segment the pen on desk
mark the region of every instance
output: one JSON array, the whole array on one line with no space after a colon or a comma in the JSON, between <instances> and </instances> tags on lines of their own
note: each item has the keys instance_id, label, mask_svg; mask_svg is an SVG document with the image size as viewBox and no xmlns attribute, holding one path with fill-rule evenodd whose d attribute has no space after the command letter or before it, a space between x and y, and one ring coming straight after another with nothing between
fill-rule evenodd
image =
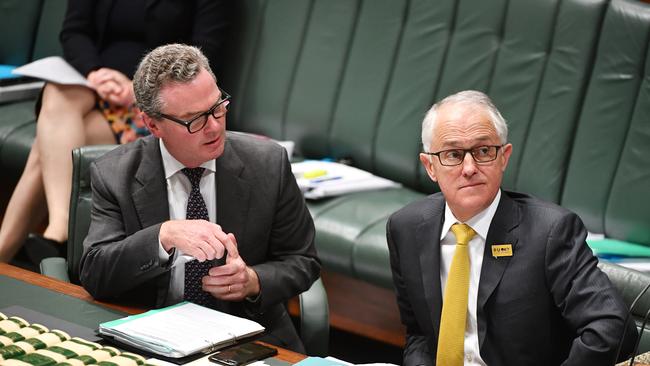
<instances>
[{"instance_id":1,"label":"pen on desk","mask_svg":"<svg viewBox=\"0 0 650 366\"><path fill-rule=\"evenodd\" d=\"M334 176L332 177L327 177L316 179L314 179L310 180L310 183L319 183L333 180L337 180L343 178L340 176Z\"/></svg>"}]
</instances>

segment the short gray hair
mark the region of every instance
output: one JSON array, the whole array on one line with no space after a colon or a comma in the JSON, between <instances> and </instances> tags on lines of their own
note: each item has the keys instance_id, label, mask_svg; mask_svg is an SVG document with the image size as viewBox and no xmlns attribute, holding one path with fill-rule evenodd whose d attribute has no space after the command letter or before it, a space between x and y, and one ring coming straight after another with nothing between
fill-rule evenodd
<instances>
[{"instance_id":1,"label":"short gray hair","mask_svg":"<svg viewBox=\"0 0 650 366\"><path fill-rule=\"evenodd\" d=\"M434 129L436 124L437 112L442 106L450 104L466 104L485 108L490 117L498 136L501 144L507 143L508 131L507 123L489 97L483 92L471 90L467 90L450 95L432 106L426 115L422 123L422 144L425 152L430 152Z\"/></svg>"},{"instance_id":2,"label":"short gray hair","mask_svg":"<svg viewBox=\"0 0 650 366\"><path fill-rule=\"evenodd\" d=\"M134 76L133 85L137 107L152 118L160 120L164 104L159 95L162 88L169 83L186 83L194 80L202 69L207 70L216 82L216 78L209 65L209 61L199 48L182 44L169 44L155 48L142 59Z\"/></svg>"}]
</instances>

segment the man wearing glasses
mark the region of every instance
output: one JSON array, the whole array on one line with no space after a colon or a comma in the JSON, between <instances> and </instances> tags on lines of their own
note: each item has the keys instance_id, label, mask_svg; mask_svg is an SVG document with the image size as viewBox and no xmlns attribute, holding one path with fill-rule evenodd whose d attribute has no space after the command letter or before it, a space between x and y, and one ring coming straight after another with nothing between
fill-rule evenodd
<instances>
[{"instance_id":1,"label":"man wearing glasses","mask_svg":"<svg viewBox=\"0 0 650 366\"><path fill-rule=\"evenodd\" d=\"M605 275L597 267L597 261L586 243L586 229L578 216L556 205L539 200L528 195L501 190L500 186L513 146L507 142L507 124L486 94L475 91L465 91L450 96L433 106L424 119L422 126L422 140L424 151L419 157L430 178L439 185L441 192L411 204L393 214L386 225L392 272L402 321L407 331L403 365L430 365L449 366L472 365L614 365L619 341L626 328L627 336L621 355L630 354L637 333L633 323L625 325L626 309L622 300Z\"/></svg>"},{"instance_id":2,"label":"man wearing glasses","mask_svg":"<svg viewBox=\"0 0 650 366\"><path fill-rule=\"evenodd\" d=\"M320 263L316 255L313 222L291 171L286 151L277 144L236 133L226 132L226 116L231 97L219 88L205 56L196 47L174 44L157 48L144 57L134 77L134 92L145 123L153 135L117 148L99 159L91 165L92 197L91 224L81 260L80 278L83 285L94 298L134 302L150 307L160 307L186 300L258 321L268 330L263 340L301 352L305 351L282 303L308 289L319 274Z\"/></svg>"}]
</instances>

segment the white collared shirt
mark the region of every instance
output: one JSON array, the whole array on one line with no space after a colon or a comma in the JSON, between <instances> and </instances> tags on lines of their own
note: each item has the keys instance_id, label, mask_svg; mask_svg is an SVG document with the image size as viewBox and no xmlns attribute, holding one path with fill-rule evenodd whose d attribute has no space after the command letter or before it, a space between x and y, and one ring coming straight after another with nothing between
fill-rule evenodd
<instances>
[{"instance_id":1,"label":"white collared shirt","mask_svg":"<svg viewBox=\"0 0 650 366\"><path fill-rule=\"evenodd\" d=\"M180 171L186 167L170 154L161 138L159 144L165 173L170 220L184 220L186 217L186 211L187 203L191 189L191 184L188 178ZM216 222L216 184L215 180L216 162L212 159L200 165L205 169L200 184L200 190L206 205L210 222ZM184 265L187 261L179 250L177 250L173 259L168 295L165 301L165 305L175 304L183 300L184 288ZM161 263L167 263L171 256L159 245L159 258Z\"/></svg>"},{"instance_id":2,"label":"white collared shirt","mask_svg":"<svg viewBox=\"0 0 650 366\"><path fill-rule=\"evenodd\" d=\"M480 356L477 322L477 301L480 277L486 240L489 228L499 203L501 195L500 189L492 202L487 208L464 223L473 228L477 234L469 241L470 268L468 302L464 347L465 361L464 366L487 366ZM440 244L441 255L440 262L440 277L443 296L445 287L453 256L455 251L456 239L450 228L454 223L463 223L455 218L448 205L445 203L445 217L441 233Z\"/></svg>"}]
</instances>

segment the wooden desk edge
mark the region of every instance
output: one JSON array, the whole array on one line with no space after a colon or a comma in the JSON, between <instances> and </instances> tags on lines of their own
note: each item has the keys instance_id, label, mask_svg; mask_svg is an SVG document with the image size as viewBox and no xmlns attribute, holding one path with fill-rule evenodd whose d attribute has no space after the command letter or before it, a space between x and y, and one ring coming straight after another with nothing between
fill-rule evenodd
<instances>
[{"instance_id":1,"label":"wooden desk edge","mask_svg":"<svg viewBox=\"0 0 650 366\"><path fill-rule=\"evenodd\" d=\"M88 292L80 286L62 281L4 263L0 263L0 274L24 282L83 300L129 314L135 314L142 313L145 309L123 306L94 300ZM281 360L292 363L296 363L305 358L307 356L272 345L268 344L267 345L278 349L278 354L276 357Z\"/></svg>"}]
</instances>

